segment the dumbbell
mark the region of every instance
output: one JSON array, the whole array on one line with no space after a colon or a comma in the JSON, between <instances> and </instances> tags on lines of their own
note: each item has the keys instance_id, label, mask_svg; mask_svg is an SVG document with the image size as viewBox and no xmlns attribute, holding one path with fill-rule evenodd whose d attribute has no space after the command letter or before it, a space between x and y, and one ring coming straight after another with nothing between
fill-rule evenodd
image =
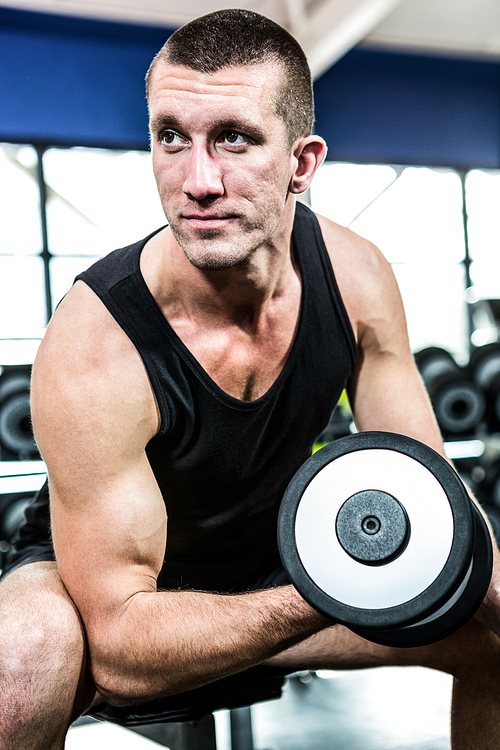
<instances>
[{"instance_id":1,"label":"dumbbell","mask_svg":"<svg viewBox=\"0 0 500 750\"><path fill-rule=\"evenodd\" d=\"M471 618L483 600L489 585L492 569L492 547L488 528L457 473L445 459L428 446L408 437L384 432L365 432L339 439L318 451L303 464L293 477L283 497L278 520L278 543L283 564L293 584L308 603L323 614L369 640L383 645L401 647L422 646L439 640L453 633Z\"/></svg>"}]
</instances>

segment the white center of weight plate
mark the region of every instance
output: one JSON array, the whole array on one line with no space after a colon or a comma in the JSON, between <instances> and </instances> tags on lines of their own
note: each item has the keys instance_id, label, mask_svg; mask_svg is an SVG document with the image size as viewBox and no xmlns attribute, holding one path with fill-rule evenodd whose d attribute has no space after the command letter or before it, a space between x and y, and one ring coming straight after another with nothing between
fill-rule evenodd
<instances>
[{"instance_id":1,"label":"white center of weight plate","mask_svg":"<svg viewBox=\"0 0 500 750\"><path fill-rule=\"evenodd\" d=\"M450 553L453 537L453 518L449 502L441 485L431 472L419 462L402 453L386 449L368 449L343 455L335 459L320 470L305 489L297 509L295 525L297 552L306 571L319 588L333 598L349 606L367 609L381 609L400 605L422 593L436 578L442 570ZM366 489L379 489L396 497L406 510L410 523L410 540L405 550L396 560L381 566L370 566L357 562L347 554L338 541L335 528L337 513L347 497Z\"/></svg>"}]
</instances>

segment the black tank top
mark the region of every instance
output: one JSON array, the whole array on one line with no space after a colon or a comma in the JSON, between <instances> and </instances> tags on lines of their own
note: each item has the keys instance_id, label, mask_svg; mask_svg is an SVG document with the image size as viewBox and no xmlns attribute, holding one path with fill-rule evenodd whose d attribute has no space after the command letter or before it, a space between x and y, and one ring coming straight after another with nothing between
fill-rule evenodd
<instances>
[{"instance_id":1,"label":"black tank top","mask_svg":"<svg viewBox=\"0 0 500 750\"><path fill-rule=\"evenodd\" d=\"M161 415L161 429L147 446L147 455L166 504L168 516L168 537L166 559L157 585L162 588L190 587L202 590L239 591L249 589L277 565L276 523L280 500L291 477L310 454L314 440L324 428L354 366L357 352L355 340L316 218L309 209L298 202L293 230L293 241L302 281L302 298L300 318L296 336L286 364L271 388L255 401L242 401L227 394L208 376L165 319L148 288L138 266L141 252L149 238L109 254L77 277L93 289L135 345L147 369Z\"/></svg>"}]
</instances>

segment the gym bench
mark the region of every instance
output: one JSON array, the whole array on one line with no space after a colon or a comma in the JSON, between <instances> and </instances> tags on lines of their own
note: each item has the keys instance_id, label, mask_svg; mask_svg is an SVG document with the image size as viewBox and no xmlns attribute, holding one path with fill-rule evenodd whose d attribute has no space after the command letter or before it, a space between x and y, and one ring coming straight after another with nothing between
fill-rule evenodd
<instances>
[{"instance_id":1,"label":"gym bench","mask_svg":"<svg viewBox=\"0 0 500 750\"><path fill-rule=\"evenodd\" d=\"M177 722L150 724L143 726L128 726L129 729L172 750L217 750L214 715L210 714L197 721L187 722ZM230 744L231 750L254 750L251 722L251 707L243 707L230 710Z\"/></svg>"},{"instance_id":2,"label":"gym bench","mask_svg":"<svg viewBox=\"0 0 500 750\"><path fill-rule=\"evenodd\" d=\"M214 714L209 714L195 721L171 722L159 722L142 725L126 725L128 730L154 741L160 746L175 750L217 750L217 745ZM229 747L233 750L254 750L251 720L251 707L248 706L229 710L230 725L230 742ZM99 720L88 717L83 717L75 722L74 726L81 726Z\"/></svg>"},{"instance_id":3,"label":"gym bench","mask_svg":"<svg viewBox=\"0 0 500 750\"><path fill-rule=\"evenodd\" d=\"M88 713L91 718L117 724L172 750L217 750L214 712L221 709L229 709L230 723L230 750L254 750L251 720L251 706L256 703L280 698L287 670L260 666L186 693L148 702L128 709L119 707L107 706L104 710L97 707ZM89 718L83 717L76 724L86 723Z\"/></svg>"}]
</instances>

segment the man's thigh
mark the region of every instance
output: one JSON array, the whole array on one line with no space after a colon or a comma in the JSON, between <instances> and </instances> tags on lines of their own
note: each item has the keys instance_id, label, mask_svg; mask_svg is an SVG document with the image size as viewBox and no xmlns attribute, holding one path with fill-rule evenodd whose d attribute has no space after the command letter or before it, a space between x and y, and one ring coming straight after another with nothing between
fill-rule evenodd
<instances>
[{"instance_id":1,"label":"man's thigh","mask_svg":"<svg viewBox=\"0 0 500 750\"><path fill-rule=\"evenodd\" d=\"M95 689L86 672L86 648L81 619L60 578L55 562L40 561L18 567L0 580L0 670L4 691L9 686L30 690L32 699L36 702L50 701L52 696L61 701L61 686L65 686L67 701L78 703L72 710L78 715L89 705L95 695Z\"/></svg>"}]
</instances>

